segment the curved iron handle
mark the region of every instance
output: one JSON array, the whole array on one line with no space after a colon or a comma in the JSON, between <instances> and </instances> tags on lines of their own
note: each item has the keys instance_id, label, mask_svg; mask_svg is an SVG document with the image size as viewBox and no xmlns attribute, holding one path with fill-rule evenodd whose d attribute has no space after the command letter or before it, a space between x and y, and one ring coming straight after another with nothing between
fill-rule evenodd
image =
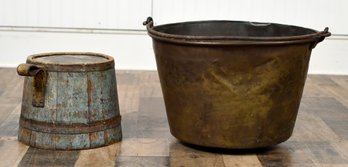
<instances>
[{"instance_id":1,"label":"curved iron handle","mask_svg":"<svg viewBox=\"0 0 348 167\"><path fill-rule=\"evenodd\" d=\"M41 66L30 64L20 64L17 68L17 73L22 76L26 76L33 77L32 88L32 105L35 107L44 107L45 95L45 90L47 78L47 74L46 71L43 66Z\"/></svg>"},{"instance_id":2,"label":"curved iron handle","mask_svg":"<svg viewBox=\"0 0 348 167\"><path fill-rule=\"evenodd\" d=\"M146 28L152 28L153 26L153 18L152 17L148 17L146 21L143 22L143 25L146 26L148 27Z\"/></svg>"},{"instance_id":3,"label":"curved iron handle","mask_svg":"<svg viewBox=\"0 0 348 167\"><path fill-rule=\"evenodd\" d=\"M315 48L317 44L321 42L327 37L331 36L331 32L330 34L329 29L327 26L324 30L325 31L318 32L318 34L317 39L318 37L317 42L316 40L312 47L313 48Z\"/></svg>"}]
</instances>

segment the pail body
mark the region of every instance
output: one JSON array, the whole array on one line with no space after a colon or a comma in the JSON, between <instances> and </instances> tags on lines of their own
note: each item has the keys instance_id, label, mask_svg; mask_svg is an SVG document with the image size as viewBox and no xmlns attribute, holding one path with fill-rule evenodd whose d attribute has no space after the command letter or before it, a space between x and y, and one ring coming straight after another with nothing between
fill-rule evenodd
<instances>
[{"instance_id":1,"label":"pail body","mask_svg":"<svg viewBox=\"0 0 348 167\"><path fill-rule=\"evenodd\" d=\"M119 111L114 64L113 57L95 53L74 53L48 53L29 56L26 64L19 65L17 69L18 73L25 76L21 113L19 124L18 140L33 147L58 150L65 150L86 149L104 146L120 141L122 137L121 124L121 119Z\"/></svg>"},{"instance_id":2,"label":"pail body","mask_svg":"<svg viewBox=\"0 0 348 167\"><path fill-rule=\"evenodd\" d=\"M299 107L307 73L310 56L312 48L325 37L329 35L328 31L320 32L299 27L275 24L271 24L225 21L189 22L157 26L153 27L152 18L146 22L149 34L153 39L153 45L170 128L172 134L178 139L187 143L203 146L225 148L256 148L274 145L286 140L291 136L294 126Z\"/></svg>"}]
</instances>

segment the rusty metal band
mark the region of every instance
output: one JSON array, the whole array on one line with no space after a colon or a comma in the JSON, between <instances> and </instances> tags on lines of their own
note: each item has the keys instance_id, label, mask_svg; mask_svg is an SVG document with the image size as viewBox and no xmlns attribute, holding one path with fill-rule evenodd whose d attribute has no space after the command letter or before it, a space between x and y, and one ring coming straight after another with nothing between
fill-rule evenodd
<instances>
[{"instance_id":1,"label":"rusty metal band","mask_svg":"<svg viewBox=\"0 0 348 167\"><path fill-rule=\"evenodd\" d=\"M35 131L44 133L61 134L84 134L89 133L98 132L113 128L120 126L121 122L121 116L116 116L112 118L104 120L88 123L74 123L70 124L66 123L57 123L49 122L51 123L28 119L22 116L20 117L20 121L19 123L20 127Z\"/></svg>"},{"instance_id":2,"label":"rusty metal band","mask_svg":"<svg viewBox=\"0 0 348 167\"><path fill-rule=\"evenodd\" d=\"M37 54L32 55L27 58L27 64L32 64L44 66L45 70L48 71L54 71L61 72L59 71L66 72L78 72L99 71L104 71L110 69L114 69L114 59L110 56L104 54L89 52L53 52L49 53ZM71 63L67 64L53 63L36 61L35 58L51 56L55 56L56 55L84 55L100 57L105 58L105 62L91 63Z\"/></svg>"}]
</instances>

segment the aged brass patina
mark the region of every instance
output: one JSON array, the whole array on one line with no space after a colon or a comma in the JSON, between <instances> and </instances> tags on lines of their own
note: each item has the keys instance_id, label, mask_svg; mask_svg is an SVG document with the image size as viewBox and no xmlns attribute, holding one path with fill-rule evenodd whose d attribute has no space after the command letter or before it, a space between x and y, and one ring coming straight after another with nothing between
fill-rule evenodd
<instances>
[{"instance_id":1,"label":"aged brass patina","mask_svg":"<svg viewBox=\"0 0 348 167\"><path fill-rule=\"evenodd\" d=\"M258 148L278 144L288 139L292 133L301 99L307 73L311 50L326 37L330 35L328 28L320 32L310 29L294 26L270 23L256 23L236 21L208 21L190 22L153 26L152 17L143 23L147 26L148 33L153 39L153 45L170 128L172 134L181 141L202 146L226 148Z\"/></svg>"}]
</instances>

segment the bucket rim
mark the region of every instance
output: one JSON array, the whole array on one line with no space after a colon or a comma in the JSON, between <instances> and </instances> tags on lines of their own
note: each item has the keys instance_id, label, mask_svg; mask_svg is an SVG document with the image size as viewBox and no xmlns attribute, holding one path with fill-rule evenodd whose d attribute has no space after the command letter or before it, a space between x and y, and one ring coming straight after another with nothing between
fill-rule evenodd
<instances>
[{"instance_id":1,"label":"bucket rim","mask_svg":"<svg viewBox=\"0 0 348 167\"><path fill-rule=\"evenodd\" d=\"M282 44L305 43L313 43L313 47L315 47L317 43L321 42L326 37L331 35L327 26L323 31L318 31L313 29L297 26L284 24L274 23L242 21L228 20L211 20L191 21L172 23L159 25L155 26L152 17L148 17L146 21L143 23L146 27L149 35L153 38L159 40L168 42L184 44L207 45L265 45ZM267 37L245 36L204 36L186 35L172 34L161 32L154 29L167 26L172 26L182 24L189 24L206 23L210 22L228 22L235 23L260 24L260 25L265 24L269 25L269 24L285 26L289 26L291 27L304 29L314 32L312 33L303 35L285 36Z\"/></svg>"},{"instance_id":2,"label":"bucket rim","mask_svg":"<svg viewBox=\"0 0 348 167\"><path fill-rule=\"evenodd\" d=\"M43 53L35 54L28 56L26 63L28 64L32 64L44 66L46 71L57 71L76 72L97 71L102 71L114 68L114 58L111 56L105 54L92 52L50 52L46 53ZM88 56L93 56L103 58L105 59L105 61L97 62L75 63L68 63L46 62L37 60L37 58L55 56L61 56L68 55L77 56L81 55Z\"/></svg>"}]
</instances>

